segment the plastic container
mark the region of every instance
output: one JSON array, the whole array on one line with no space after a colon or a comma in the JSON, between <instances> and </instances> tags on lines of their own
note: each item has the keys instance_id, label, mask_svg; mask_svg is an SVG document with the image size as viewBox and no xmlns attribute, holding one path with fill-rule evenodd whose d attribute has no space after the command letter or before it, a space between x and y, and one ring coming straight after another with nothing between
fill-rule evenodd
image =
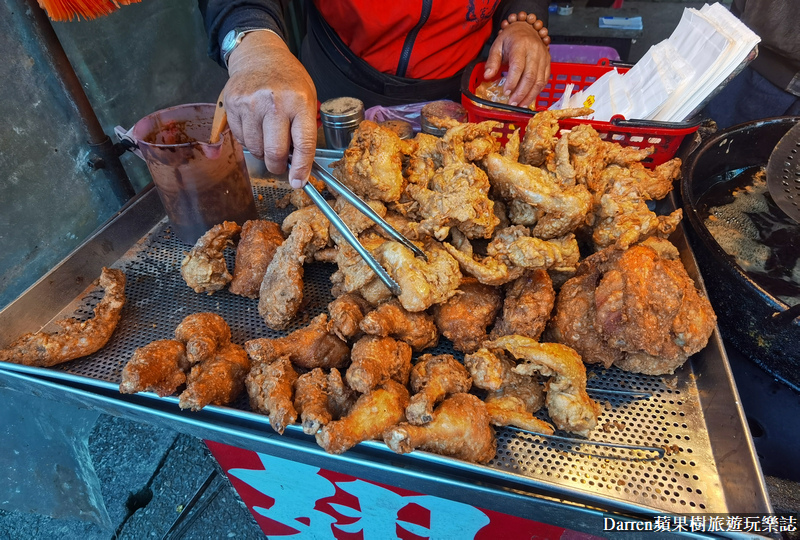
<instances>
[{"instance_id":1,"label":"plastic container","mask_svg":"<svg viewBox=\"0 0 800 540\"><path fill-rule=\"evenodd\" d=\"M620 56L617 50L612 47L596 45L558 44L550 44L550 50L551 62L558 63L574 63L595 65L599 62L605 59L612 61L620 61Z\"/></svg>"},{"instance_id":2,"label":"plastic container","mask_svg":"<svg viewBox=\"0 0 800 540\"><path fill-rule=\"evenodd\" d=\"M142 118L129 131L117 126L115 132L121 140L125 139L136 145L134 152L146 162L169 220L177 236L187 244L194 244L199 237L215 225L224 221L234 221L241 225L246 221L258 217L242 147L233 137L229 128L224 130L218 143L212 144L207 143L210 136L215 104L186 104L158 111Z\"/></svg>"},{"instance_id":3,"label":"plastic container","mask_svg":"<svg viewBox=\"0 0 800 540\"><path fill-rule=\"evenodd\" d=\"M561 129L570 129L579 124L591 124L604 140L639 148L654 146L654 153L643 161L643 165L652 168L674 158L685 136L694 132L700 127L700 119L686 122L658 122L646 120L627 120L620 116L614 118L609 122L575 119L564 119L559 122ZM510 134L519 127L521 135L533 113L523 108L487 101L477 97L473 92L483 80L485 62L477 62L472 69L466 69L462 81L462 103L467 111L470 123L494 120L503 122L502 126L495 129L494 133L504 144ZM551 62L551 77L545 88L536 99L535 111L545 110L562 96L566 84L573 83L578 91L589 86L602 75L614 67L606 58L594 65ZM616 67L622 73L627 72L630 67Z\"/></svg>"}]
</instances>

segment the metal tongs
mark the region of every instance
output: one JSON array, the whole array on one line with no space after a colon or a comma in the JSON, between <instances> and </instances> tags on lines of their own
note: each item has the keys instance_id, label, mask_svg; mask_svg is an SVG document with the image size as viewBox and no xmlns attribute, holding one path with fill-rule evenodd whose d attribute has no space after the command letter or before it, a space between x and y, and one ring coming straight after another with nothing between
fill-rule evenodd
<instances>
[{"instance_id":1,"label":"metal tongs","mask_svg":"<svg viewBox=\"0 0 800 540\"><path fill-rule=\"evenodd\" d=\"M393 294L401 295L401 288L363 245L315 187L310 182L305 184L304 191L345 239L357 252ZM363 214L371 219L377 224L394 240L400 243L412 251L415 255L427 261L427 257L424 252L388 223L360 198L347 187L340 182L326 169L314 161L312 168L313 173L331 189L337 193Z\"/></svg>"}]
</instances>

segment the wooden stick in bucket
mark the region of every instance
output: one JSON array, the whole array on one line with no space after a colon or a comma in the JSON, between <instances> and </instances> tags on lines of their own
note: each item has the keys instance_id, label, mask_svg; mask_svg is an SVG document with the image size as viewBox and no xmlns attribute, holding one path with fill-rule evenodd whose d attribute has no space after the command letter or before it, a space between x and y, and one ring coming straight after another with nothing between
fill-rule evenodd
<instances>
[{"instance_id":1,"label":"wooden stick in bucket","mask_svg":"<svg viewBox=\"0 0 800 540\"><path fill-rule=\"evenodd\" d=\"M227 126L227 116L223 101L224 89L220 94L216 103L216 107L212 123L211 134L209 138L209 143L214 144L218 142L221 134Z\"/></svg>"}]
</instances>

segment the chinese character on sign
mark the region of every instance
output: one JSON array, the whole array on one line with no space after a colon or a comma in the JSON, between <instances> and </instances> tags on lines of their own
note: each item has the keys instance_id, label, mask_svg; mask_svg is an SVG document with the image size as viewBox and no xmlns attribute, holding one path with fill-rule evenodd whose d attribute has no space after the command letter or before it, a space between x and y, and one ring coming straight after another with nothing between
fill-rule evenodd
<instances>
[{"instance_id":1,"label":"chinese character on sign","mask_svg":"<svg viewBox=\"0 0 800 540\"><path fill-rule=\"evenodd\" d=\"M719 516L710 516L708 519L708 524L706 532L722 532L726 531L724 519Z\"/></svg>"},{"instance_id":2,"label":"chinese character on sign","mask_svg":"<svg viewBox=\"0 0 800 540\"><path fill-rule=\"evenodd\" d=\"M741 531L742 525L742 518L739 516L728 516L726 520L726 531Z\"/></svg>"},{"instance_id":3,"label":"chinese character on sign","mask_svg":"<svg viewBox=\"0 0 800 540\"><path fill-rule=\"evenodd\" d=\"M691 516L690 527L692 532L705 532L706 528L706 520L705 516Z\"/></svg>"},{"instance_id":4,"label":"chinese character on sign","mask_svg":"<svg viewBox=\"0 0 800 540\"><path fill-rule=\"evenodd\" d=\"M667 532L671 531L671 521L669 516L656 516L654 520L653 530L661 532Z\"/></svg>"},{"instance_id":5,"label":"chinese character on sign","mask_svg":"<svg viewBox=\"0 0 800 540\"><path fill-rule=\"evenodd\" d=\"M760 532L760 519L756 517L745 517L744 532Z\"/></svg>"},{"instance_id":6,"label":"chinese character on sign","mask_svg":"<svg viewBox=\"0 0 800 540\"><path fill-rule=\"evenodd\" d=\"M680 531L687 531L687 518L684 516L673 516L673 528L672 530L677 532Z\"/></svg>"},{"instance_id":7,"label":"chinese character on sign","mask_svg":"<svg viewBox=\"0 0 800 540\"><path fill-rule=\"evenodd\" d=\"M779 526L780 532L797 532L796 520L795 516L791 515L789 516L780 516L779 521Z\"/></svg>"},{"instance_id":8,"label":"chinese character on sign","mask_svg":"<svg viewBox=\"0 0 800 540\"><path fill-rule=\"evenodd\" d=\"M761 531L769 533L770 532L779 532L779 521L777 516L771 515L762 516L761 521Z\"/></svg>"}]
</instances>

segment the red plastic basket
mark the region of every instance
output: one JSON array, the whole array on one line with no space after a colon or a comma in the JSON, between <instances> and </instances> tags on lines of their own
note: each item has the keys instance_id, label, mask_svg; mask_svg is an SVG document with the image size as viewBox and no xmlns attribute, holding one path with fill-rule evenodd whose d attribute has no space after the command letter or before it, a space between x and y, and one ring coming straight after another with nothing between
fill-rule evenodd
<instances>
[{"instance_id":1,"label":"red plastic basket","mask_svg":"<svg viewBox=\"0 0 800 540\"><path fill-rule=\"evenodd\" d=\"M562 129L570 129L579 124L589 123L606 140L639 148L653 146L656 150L642 163L651 168L661 164L674 157L685 136L696 131L700 124L700 120L679 123L638 120L626 120L620 116L608 122L574 119L566 119L558 122ZM470 122L494 120L505 123L493 132L505 143L514 130L519 128L522 135L529 120L534 113L523 108L494 103L478 98L474 93L479 84L485 81L483 77L485 62L477 62L472 69L467 69L462 80L462 105L466 108ZM551 62L551 78L536 100L536 111L545 110L559 99L568 83L573 83L578 90L588 87L602 75L614 68L606 58L594 65ZM621 74L628 71L629 67L617 67Z\"/></svg>"}]
</instances>

